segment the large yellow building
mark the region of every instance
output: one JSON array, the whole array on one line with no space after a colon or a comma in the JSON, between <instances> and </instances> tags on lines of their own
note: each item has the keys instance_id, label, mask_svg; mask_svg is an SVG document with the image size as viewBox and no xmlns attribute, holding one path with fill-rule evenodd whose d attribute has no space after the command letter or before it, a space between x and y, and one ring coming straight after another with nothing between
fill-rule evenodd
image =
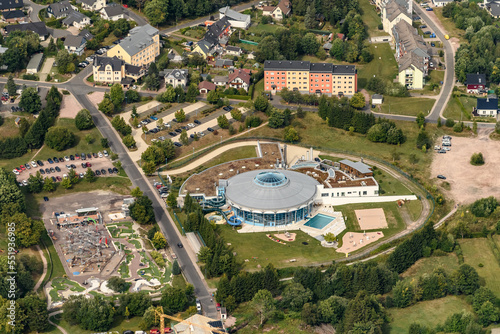
<instances>
[{"instance_id":1,"label":"large yellow building","mask_svg":"<svg viewBox=\"0 0 500 334\"><path fill-rule=\"evenodd\" d=\"M136 27L130 30L129 35L122 40L119 44L109 50L107 54L108 57L116 57L123 60L127 63L136 66L146 66L155 61L155 59L160 53L160 43L159 30L148 24L146 25Z\"/></svg>"}]
</instances>

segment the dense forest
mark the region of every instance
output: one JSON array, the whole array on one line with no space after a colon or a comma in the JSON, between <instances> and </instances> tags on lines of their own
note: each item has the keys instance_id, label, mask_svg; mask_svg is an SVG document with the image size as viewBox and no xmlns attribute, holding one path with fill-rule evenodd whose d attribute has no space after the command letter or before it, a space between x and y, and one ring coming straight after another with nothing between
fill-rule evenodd
<instances>
[{"instance_id":1,"label":"dense forest","mask_svg":"<svg viewBox=\"0 0 500 334\"><path fill-rule=\"evenodd\" d=\"M497 25L493 25L493 19L486 10L481 8L474 2L451 2L443 8L443 16L452 19L458 29L465 30L465 37L469 43L462 43L455 55L455 63L456 76L459 81L465 83L467 73L485 73L489 81L496 83L500 83L500 46L498 42L500 41L500 30Z\"/></svg>"}]
</instances>

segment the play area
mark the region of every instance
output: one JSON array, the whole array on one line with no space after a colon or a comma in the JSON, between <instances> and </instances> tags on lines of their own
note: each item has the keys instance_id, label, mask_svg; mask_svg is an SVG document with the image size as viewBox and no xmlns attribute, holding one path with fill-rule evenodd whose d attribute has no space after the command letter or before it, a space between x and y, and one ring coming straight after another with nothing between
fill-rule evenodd
<instances>
[{"instance_id":1,"label":"play area","mask_svg":"<svg viewBox=\"0 0 500 334\"><path fill-rule=\"evenodd\" d=\"M383 208L375 208L373 209L369 209L355 210L355 216L356 214L357 221L361 230L366 230L383 229L388 228L386 217Z\"/></svg>"},{"instance_id":2,"label":"play area","mask_svg":"<svg viewBox=\"0 0 500 334\"><path fill-rule=\"evenodd\" d=\"M369 232L365 233L353 232L349 232L344 235L342 239L343 243L341 248L337 249L337 252L342 253L348 254L360 249L384 237L383 232Z\"/></svg>"}]
</instances>

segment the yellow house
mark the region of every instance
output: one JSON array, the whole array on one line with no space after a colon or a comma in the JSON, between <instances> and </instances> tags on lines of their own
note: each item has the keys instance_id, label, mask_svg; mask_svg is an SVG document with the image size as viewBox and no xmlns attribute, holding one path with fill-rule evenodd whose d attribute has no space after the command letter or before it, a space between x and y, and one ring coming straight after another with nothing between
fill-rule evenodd
<instances>
[{"instance_id":1,"label":"yellow house","mask_svg":"<svg viewBox=\"0 0 500 334\"><path fill-rule=\"evenodd\" d=\"M409 89L423 89L425 82L424 78L427 74L427 66L424 62L424 58L418 57L414 52L407 54L400 58L399 67L399 83L405 86Z\"/></svg>"},{"instance_id":2,"label":"yellow house","mask_svg":"<svg viewBox=\"0 0 500 334\"><path fill-rule=\"evenodd\" d=\"M210 51L212 47L209 42L203 39L198 42L192 52L193 53L197 53L199 54L205 59L210 55Z\"/></svg>"},{"instance_id":3,"label":"yellow house","mask_svg":"<svg viewBox=\"0 0 500 334\"><path fill-rule=\"evenodd\" d=\"M146 25L136 27L130 30L129 35L122 40L119 44L109 50L107 54L108 57L116 57L123 60L127 63L136 66L146 66L155 61L155 59L160 53L160 43L159 30L148 24Z\"/></svg>"},{"instance_id":4,"label":"yellow house","mask_svg":"<svg viewBox=\"0 0 500 334\"><path fill-rule=\"evenodd\" d=\"M394 0L390 0L390 1L386 3L382 10L382 19L383 27L384 31L388 33L393 37L393 27L398 23L403 20L412 25L412 20L411 16L408 12L409 10ZM411 8L409 12L411 13Z\"/></svg>"}]
</instances>

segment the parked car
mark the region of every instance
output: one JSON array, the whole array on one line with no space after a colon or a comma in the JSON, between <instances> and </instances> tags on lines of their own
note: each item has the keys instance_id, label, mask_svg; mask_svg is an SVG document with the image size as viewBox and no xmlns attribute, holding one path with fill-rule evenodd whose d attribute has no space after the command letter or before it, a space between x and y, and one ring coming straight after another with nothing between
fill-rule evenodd
<instances>
[{"instance_id":1,"label":"parked car","mask_svg":"<svg viewBox=\"0 0 500 334\"><path fill-rule=\"evenodd\" d=\"M40 169L40 173L43 175L46 173L43 169Z\"/></svg>"},{"instance_id":2,"label":"parked car","mask_svg":"<svg viewBox=\"0 0 500 334\"><path fill-rule=\"evenodd\" d=\"M54 167L51 167L49 171L52 173L55 173L56 169L55 171Z\"/></svg>"},{"instance_id":3,"label":"parked car","mask_svg":"<svg viewBox=\"0 0 500 334\"><path fill-rule=\"evenodd\" d=\"M169 135L173 137L177 136L177 133L175 132L169 132Z\"/></svg>"},{"instance_id":4,"label":"parked car","mask_svg":"<svg viewBox=\"0 0 500 334\"><path fill-rule=\"evenodd\" d=\"M182 145L182 144L178 142L174 142L174 145L177 147L181 147Z\"/></svg>"},{"instance_id":5,"label":"parked car","mask_svg":"<svg viewBox=\"0 0 500 334\"><path fill-rule=\"evenodd\" d=\"M212 132L214 132L214 129L209 127L208 129L207 127L207 131Z\"/></svg>"},{"instance_id":6,"label":"parked car","mask_svg":"<svg viewBox=\"0 0 500 334\"><path fill-rule=\"evenodd\" d=\"M57 157L53 157L54 164L55 163L59 163L59 159Z\"/></svg>"},{"instance_id":7,"label":"parked car","mask_svg":"<svg viewBox=\"0 0 500 334\"><path fill-rule=\"evenodd\" d=\"M106 175L106 171L103 167L103 169L101 169L101 173L102 175Z\"/></svg>"},{"instance_id":8,"label":"parked car","mask_svg":"<svg viewBox=\"0 0 500 334\"><path fill-rule=\"evenodd\" d=\"M434 47L435 47L435 43L433 42L431 42L431 46Z\"/></svg>"},{"instance_id":9,"label":"parked car","mask_svg":"<svg viewBox=\"0 0 500 334\"><path fill-rule=\"evenodd\" d=\"M425 25L421 25L420 28L423 29L427 28L427 26Z\"/></svg>"},{"instance_id":10,"label":"parked car","mask_svg":"<svg viewBox=\"0 0 500 334\"><path fill-rule=\"evenodd\" d=\"M57 165L55 168L56 172L61 172L61 170Z\"/></svg>"},{"instance_id":11,"label":"parked car","mask_svg":"<svg viewBox=\"0 0 500 334\"><path fill-rule=\"evenodd\" d=\"M158 119L158 117L154 116L150 116L151 119L155 121L159 120Z\"/></svg>"},{"instance_id":12,"label":"parked car","mask_svg":"<svg viewBox=\"0 0 500 334\"><path fill-rule=\"evenodd\" d=\"M108 172L109 174L113 174L113 169L112 168L108 168Z\"/></svg>"},{"instance_id":13,"label":"parked car","mask_svg":"<svg viewBox=\"0 0 500 334\"><path fill-rule=\"evenodd\" d=\"M37 163L35 161L31 161L31 163L32 167L36 168L37 167Z\"/></svg>"},{"instance_id":14,"label":"parked car","mask_svg":"<svg viewBox=\"0 0 500 334\"><path fill-rule=\"evenodd\" d=\"M446 153L446 151L447 150L441 149L436 152L442 154Z\"/></svg>"},{"instance_id":15,"label":"parked car","mask_svg":"<svg viewBox=\"0 0 500 334\"><path fill-rule=\"evenodd\" d=\"M193 122L198 125L202 124L200 123L202 122L198 120L194 120Z\"/></svg>"},{"instance_id":16,"label":"parked car","mask_svg":"<svg viewBox=\"0 0 500 334\"><path fill-rule=\"evenodd\" d=\"M89 162L87 162L86 165L87 168L92 167L92 164Z\"/></svg>"},{"instance_id":17,"label":"parked car","mask_svg":"<svg viewBox=\"0 0 500 334\"><path fill-rule=\"evenodd\" d=\"M102 175L101 174L100 170L96 170L94 173L96 174L94 175L100 176L98 175Z\"/></svg>"},{"instance_id":18,"label":"parked car","mask_svg":"<svg viewBox=\"0 0 500 334\"><path fill-rule=\"evenodd\" d=\"M433 11L433 8L429 7L425 9L427 10L425 11Z\"/></svg>"},{"instance_id":19,"label":"parked car","mask_svg":"<svg viewBox=\"0 0 500 334\"><path fill-rule=\"evenodd\" d=\"M437 175L437 178L445 180L447 178L445 176L441 175Z\"/></svg>"},{"instance_id":20,"label":"parked car","mask_svg":"<svg viewBox=\"0 0 500 334\"><path fill-rule=\"evenodd\" d=\"M114 167L113 166L113 171L114 173L118 173L119 172L118 168Z\"/></svg>"},{"instance_id":21,"label":"parked car","mask_svg":"<svg viewBox=\"0 0 500 334\"><path fill-rule=\"evenodd\" d=\"M103 153L104 157L108 157L109 155L107 151L108 150L104 150Z\"/></svg>"}]
</instances>

